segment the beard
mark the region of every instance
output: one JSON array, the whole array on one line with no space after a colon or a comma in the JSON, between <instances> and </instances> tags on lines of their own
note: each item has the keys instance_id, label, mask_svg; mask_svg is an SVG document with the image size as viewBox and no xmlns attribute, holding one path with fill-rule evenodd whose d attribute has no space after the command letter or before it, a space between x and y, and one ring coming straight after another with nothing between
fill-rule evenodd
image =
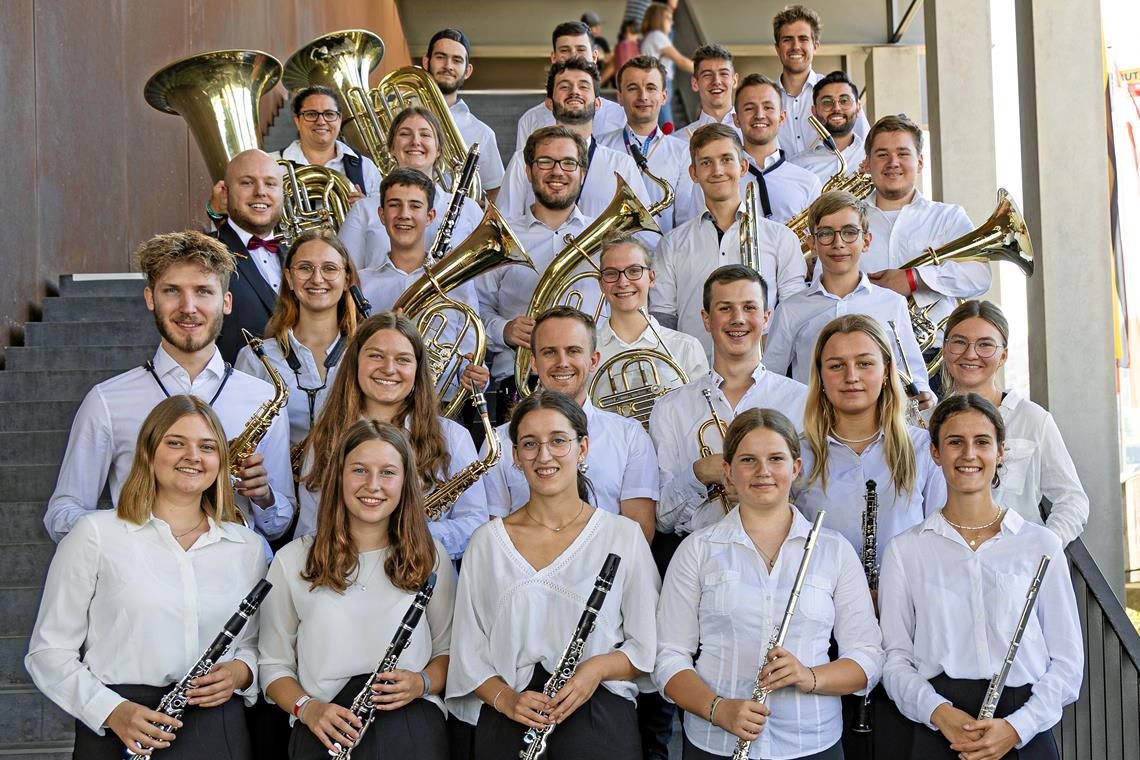
<instances>
[{"instance_id":1,"label":"beard","mask_svg":"<svg viewBox=\"0 0 1140 760\"><path fill-rule=\"evenodd\" d=\"M443 95L451 95L459 91L464 85L466 80L461 76L456 78L454 85L438 81L433 78Z\"/></svg>"},{"instance_id":2,"label":"beard","mask_svg":"<svg viewBox=\"0 0 1140 760\"><path fill-rule=\"evenodd\" d=\"M845 137L853 131L856 123L856 117L853 115L846 118L844 124L836 126L828 122L823 123L827 132L834 137Z\"/></svg>"},{"instance_id":3,"label":"beard","mask_svg":"<svg viewBox=\"0 0 1140 760\"><path fill-rule=\"evenodd\" d=\"M537 184L533 189L537 202L547 209L560 211L568 209L576 203L580 188L580 184L576 187L568 185L564 195L556 195L547 193L541 184Z\"/></svg>"},{"instance_id":4,"label":"beard","mask_svg":"<svg viewBox=\"0 0 1140 760\"><path fill-rule=\"evenodd\" d=\"M223 318L220 313L213 317L206 317L207 332L199 341L189 336L179 336L176 331L170 324L173 320L173 315L169 317L162 315L156 308L154 315L156 327L162 339L185 353L194 353L201 350L214 343L220 334L222 328Z\"/></svg>"},{"instance_id":5,"label":"beard","mask_svg":"<svg viewBox=\"0 0 1140 760\"><path fill-rule=\"evenodd\" d=\"M589 123L593 120L595 113L595 106L593 102L587 102L581 109L573 110L567 109L559 103L555 102L552 107L552 112L556 122L563 125L574 126Z\"/></svg>"}]
</instances>

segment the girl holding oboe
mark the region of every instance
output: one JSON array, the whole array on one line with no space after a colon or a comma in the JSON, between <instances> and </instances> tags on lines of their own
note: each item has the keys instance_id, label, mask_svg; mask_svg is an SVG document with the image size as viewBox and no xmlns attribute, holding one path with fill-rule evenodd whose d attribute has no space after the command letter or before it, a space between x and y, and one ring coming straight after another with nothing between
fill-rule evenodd
<instances>
[{"instance_id":1,"label":"girl holding oboe","mask_svg":"<svg viewBox=\"0 0 1140 760\"><path fill-rule=\"evenodd\" d=\"M247 623L225 657L187 691L188 708L180 721L153 710L169 690L193 667L257 582L266 575L262 539L243 525L234 505L225 434L210 405L194 396L176 394L159 403L141 426L131 469L125 481L115 510L94 510L79 520L60 544L50 566L25 665L40 690L76 719L75 760L119 760L126 748L143 755L160 748L161 757L172 760L205 758L247 760L252 756L241 701L253 705L257 692L256 623Z\"/></svg>"},{"instance_id":2,"label":"girl holding oboe","mask_svg":"<svg viewBox=\"0 0 1140 760\"><path fill-rule=\"evenodd\" d=\"M751 409L739 415L729 427L724 440L725 475L739 495L739 504L717 523L692 534L682 542L665 576L658 612L658 655L654 677L664 694L686 712L684 760L709 760L732 756L738 739L751 743L748 757L842 759L840 695L867 691L878 679L882 661L879 632L863 572L851 544L836 532L825 528L820 532L783 646L770 647L769 640L782 619L800 565L811 525L789 501L789 490L801 471L800 441L790 420L771 409ZM751 700L758 672L767 654L767 662L760 671L761 685L772 691L765 706ZM832 634L838 642L838 657L831 661L827 652Z\"/></svg>"},{"instance_id":3,"label":"girl holding oboe","mask_svg":"<svg viewBox=\"0 0 1140 760\"><path fill-rule=\"evenodd\" d=\"M1004 454L1005 426L997 409L979 394L951 395L936 408L929 423L933 456L945 475L948 495L944 507L888 544L881 570L879 601L886 658L883 679L886 690L903 715L912 722L911 735L896 737L895 745L907 758L989 760L1012 756L1024 760L1054 760L1059 756L1050 729L1060 720L1063 706L1076 700L1082 679L1083 644L1075 600L1060 539L1051 530L1028 522L1015 511L994 502L990 488L998 486L998 465ZM1043 554L1051 558L992 719L977 719L991 677L1001 669Z\"/></svg>"}]
</instances>

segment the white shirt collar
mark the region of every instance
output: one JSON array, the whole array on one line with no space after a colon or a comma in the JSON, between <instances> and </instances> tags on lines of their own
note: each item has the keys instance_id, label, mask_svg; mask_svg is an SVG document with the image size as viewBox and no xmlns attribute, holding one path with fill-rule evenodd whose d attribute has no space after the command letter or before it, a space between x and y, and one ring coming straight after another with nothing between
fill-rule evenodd
<instances>
[{"instance_id":1,"label":"white shirt collar","mask_svg":"<svg viewBox=\"0 0 1140 760\"><path fill-rule=\"evenodd\" d=\"M754 385L760 384L767 371L762 362L758 362L756 367L753 371L751 375ZM715 369L710 367L709 377L713 383L715 387L719 388L725 380Z\"/></svg>"},{"instance_id":2,"label":"white shirt collar","mask_svg":"<svg viewBox=\"0 0 1140 760\"><path fill-rule=\"evenodd\" d=\"M965 545L965 541L954 527L950 525L943 516L941 509L929 515L921 524L920 532L934 532L951 540ZM1012 509L1007 509L1000 525L999 535L1019 534L1026 522L1022 516Z\"/></svg>"},{"instance_id":3,"label":"white shirt collar","mask_svg":"<svg viewBox=\"0 0 1140 760\"><path fill-rule=\"evenodd\" d=\"M605 320L597 329L599 345L608 345L615 342L624 349L631 348L643 343L657 346L658 342L654 334L650 329L650 325L660 333L661 327L655 318L650 314L649 322L638 336L633 341L628 343L622 340L611 327L609 319Z\"/></svg>"},{"instance_id":4,"label":"white shirt collar","mask_svg":"<svg viewBox=\"0 0 1140 760\"><path fill-rule=\"evenodd\" d=\"M824 294L833 298L839 298L825 289L822 282L822 267L820 267L820 275L813 278L806 291L809 294ZM868 276L865 272L861 272L858 284L854 290L846 298L859 292L871 292L871 283Z\"/></svg>"},{"instance_id":5,"label":"white shirt collar","mask_svg":"<svg viewBox=\"0 0 1140 760\"><path fill-rule=\"evenodd\" d=\"M577 204L572 207L570 215L567 219L555 232L564 228L576 222L584 225L590 221L580 210ZM524 209L523 214L523 218L528 229L533 227L539 225L549 230L550 228L545 223L534 216L531 206L527 205Z\"/></svg>"},{"instance_id":6,"label":"white shirt collar","mask_svg":"<svg viewBox=\"0 0 1140 760\"><path fill-rule=\"evenodd\" d=\"M707 538L710 543L737 543L750 547L754 546L753 542L744 529L740 514L740 506L735 506L727 514L710 529ZM785 543L794 538L806 538L811 528L811 524L795 507L790 507L792 514L792 522Z\"/></svg>"},{"instance_id":7,"label":"white shirt collar","mask_svg":"<svg viewBox=\"0 0 1140 760\"><path fill-rule=\"evenodd\" d=\"M453 116L465 116L469 114L470 110L466 103L460 98L458 98L455 103L449 107L449 109Z\"/></svg>"},{"instance_id":8,"label":"white shirt collar","mask_svg":"<svg viewBox=\"0 0 1140 760\"><path fill-rule=\"evenodd\" d=\"M902 208L906 208L908 206L920 210L930 205L931 201L925 198L916 186L911 202ZM877 196L877 190L873 190L868 196L865 201L868 208L883 213L887 213L877 207L875 200Z\"/></svg>"},{"instance_id":9,"label":"white shirt collar","mask_svg":"<svg viewBox=\"0 0 1140 760\"><path fill-rule=\"evenodd\" d=\"M282 153L282 158L303 165L307 165L312 163L305 155L299 139L295 139ZM334 144L334 155L329 163L331 163L342 160L346 154L355 155L355 152L346 144L337 139Z\"/></svg>"},{"instance_id":10,"label":"white shirt collar","mask_svg":"<svg viewBox=\"0 0 1140 760\"><path fill-rule=\"evenodd\" d=\"M824 76L813 69L810 72L800 93L801 97L805 92L809 93L813 91L814 87ZM800 97L798 96L791 96L784 87L781 74L776 80L778 86L781 92L789 97Z\"/></svg>"},{"instance_id":11,"label":"white shirt collar","mask_svg":"<svg viewBox=\"0 0 1140 760\"><path fill-rule=\"evenodd\" d=\"M209 527L205 535L195 543L196 547L204 546L215 543L221 540L226 540L238 543L245 543L248 539L243 532L235 529L236 525L232 523L218 523L211 516L207 515L206 519ZM125 530L129 533L137 532L150 527L158 531L170 531L170 526L152 513L141 525L123 519Z\"/></svg>"},{"instance_id":12,"label":"white shirt collar","mask_svg":"<svg viewBox=\"0 0 1140 760\"><path fill-rule=\"evenodd\" d=\"M160 344L152 361L156 374L160 377L164 377L178 371L188 374L186 369L170 356ZM211 373L219 378L225 375L225 363L220 351L215 345L213 354L203 371Z\"/></svg>"},{"instance_id":13,"label":"white shirt collar","mask_svg":"<svg viewBox=\"0 0 1140 760\"><path fill-rule=\"evenodd\" d=\"M715 218L713 214L706 205L700 217L702 220L707 221L715 225ZM741 216L744 212L744 200L739 204L735 213L735 220L739 221Z\"/></svg>"}]
</instances>

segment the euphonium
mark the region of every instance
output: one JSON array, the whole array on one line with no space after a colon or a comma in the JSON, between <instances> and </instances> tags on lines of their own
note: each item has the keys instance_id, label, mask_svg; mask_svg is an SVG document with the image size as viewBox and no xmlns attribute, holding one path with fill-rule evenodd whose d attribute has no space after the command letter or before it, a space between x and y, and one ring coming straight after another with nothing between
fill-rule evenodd
<instances>
[{"instance_id":1,"label":"euphonium","mask_svg":"<svg viewBox=\"0 0 1140 760\"><path fill-rule=\"evenodd\" d=\"M611 235L644 231L660 233L660 229L652 217L660 210L660 203L646 209L621 176L615 172L617 188L610 203L594 222L573 239L567 238L567 245L553 260L541 276L536 286L527 312L528 316L534 317L552 307L564 303L577 306L584 304L582 292L571 289L579 280L600 278L600 269L595 260L604 239ZM529 395L534 390L528 386L528 377L531 353L529 347L520 347L516 354L515 373L517 387L521 395ZM601 313L603 302L600 297L594 315L595 321ZM586 271L579 270L586 264Z\"/></svg>"},{"instance_id":2,"label":"euphonium","mask_svg":"<svg viewBox=\"0 0 1140 760\"><path fill-rule=\"evenodd\" d=\"M453 477L425 497L425 511L428 521L438 520L455 502L462 493L472 486L498 462L501 457L501 446L499 438L489 418L486 401L482 392L476 389L472 393L472 400L484 430L488 450L483 460L478 460L468 465Z\"/></svg>"},{"instance_id":3,"label":"euphonium","mask_svg":"<svg viewBox=\"0 0 1140 760\"><path fill-rule=\"evenodd\" d=\"M462 341L470 330L475 337L474 363L481 363L486 355L487 341L485 328L474 309L447 296L448 292L462 284L501 266L512 264L535 268L523 247L493 204L488 202L482 221L470 235L437 262L425 262L425 273L403 293L393 306L392 311L402 310L407 317L417 323L430 357L433 375L442 393L453 384L462 363ZM449 417L460 408L468 391L458 386L453 396L441 399L441 413ZM456 312L461 323L450 339L444 339L444 331L450 324L449 312Z\"/></svg>"},{"instance_id":4,"label":"euphonium","mask_svg":"<svg viewBox=\"0 0 1140 760\"><path fill-rule=\"evenodd\" d=\"M279 158L278 163L284 170L282 216L277 228L287 247L304 232L311 229L326 228L337 231L348 213L352 189L347 179L340 173L315 164L296 166L290 161Z\"/></svg>"},{"instance_id":5,"label":"euphonium","mask_svg":"<svg viewBox=\"0 0 1140 760\"><path fill-rule=\"evenodd\" d=\"M281 64L273 57L260 51L222 50L200 54L171 63L151 76L143 90L148 104L160 111L180 115L185 119L198 144L213 182L223 179L229 160L243 151L262 147L258 109L261 96L275 85L281 76Z\"/></svg>"},{"instance_id":6,"label":"euphonium","mask_svg":"<svg viewBox=\"0 0 1140 760\"><path fill-rule=\"evenodd\" d=\"M711 396L711 391L707 388L702 390L702 394L710 408L711 418L700 425L697 432L699 456L705 458L714 454L712 447L706 443L705 438L708 430L715 427L721 436L722 442L727 431L727 427L717 412ZM718 484L709 488L710 497L715 497L720 501L723 511L726 515L731 509L726 492L723 486Z\"/></svg>"}]
</instances>

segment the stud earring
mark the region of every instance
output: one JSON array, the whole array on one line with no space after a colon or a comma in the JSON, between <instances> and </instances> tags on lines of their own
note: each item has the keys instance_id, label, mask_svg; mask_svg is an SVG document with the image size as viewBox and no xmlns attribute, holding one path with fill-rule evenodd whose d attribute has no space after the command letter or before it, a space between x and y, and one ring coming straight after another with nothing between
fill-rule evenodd
<instances>
[{"instance_id":1,"label":"stud earring","mask_svg":"<svg viewBox=\"0 0 1140 760\"><path fill-rule=\"evenodd\" d=\"M589 466L584 460L580 460L577 464L577 468L578 472L584 475L588 472Z\"/></svg>"}]
</instances>

